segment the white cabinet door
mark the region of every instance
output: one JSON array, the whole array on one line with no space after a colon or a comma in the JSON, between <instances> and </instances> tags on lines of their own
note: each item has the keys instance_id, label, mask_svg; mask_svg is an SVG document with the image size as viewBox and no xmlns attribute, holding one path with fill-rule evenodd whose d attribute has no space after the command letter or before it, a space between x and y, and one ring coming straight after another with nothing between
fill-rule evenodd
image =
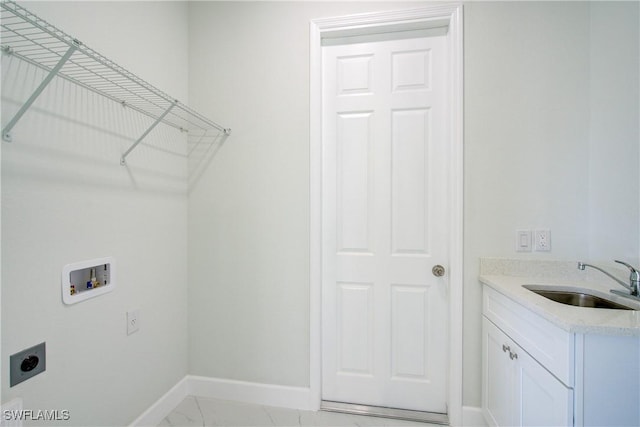
<instances>
[{"instance_id":1,"label":"white cabinet door","mask_svg":"<svg viewBox=\"0 0 640 427\"><path fill-rule=\"evenodd\" d=\"M507 349L516 345L490 321L483 317L483 409L485 419L490 426L510 426L515 425L516 414L514 410L516 403L514 391L517 387L516 380L516 365L509 360Z\"/></svg>"},{"instance_id":2,"label":"white cabinet door","mask_svg":"<svg viewBox=\"0 0 640 427\"><path fill-rule=\"evenodd\" d=\"M483 413L488 424L492 426L573 426L573 390L567 387L553 376L490 321L483 317Z\"/></svg>"},{"instance_id":3,"label":"white cabinet door","mask_svg":"<svg viewBox=\"0 0 640 427\"><path fill-rule=\"evenodd\" d=\"M525 426L573 426L573 390L567 387L552 375L524 351L517 347L511 350L517 355L517 396L519 411L519 421L516 425Z\"/></svg>"}]
</instances>

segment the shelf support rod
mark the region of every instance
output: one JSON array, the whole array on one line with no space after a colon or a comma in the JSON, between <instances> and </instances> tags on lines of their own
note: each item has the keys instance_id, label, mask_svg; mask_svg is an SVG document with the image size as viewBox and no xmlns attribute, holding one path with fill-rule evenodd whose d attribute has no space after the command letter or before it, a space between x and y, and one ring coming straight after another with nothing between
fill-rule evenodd
<instances>
[{"instance_id":1,"label":"shelf support rod","mask_svg":"<svg viewBox=\"0 0 640 427\"><path fill-rule=\"evenodd\" d=\"M126 158L133 149L155 128L173 108L177 105L178 101L174 100L164 113L156 119L156 120L133 144L121 157L120 163L123 167L126 163Z\"/></svg>"},{"instance_id":2,"label":"shelf support rod","mask_svg":"<svg viewBox=\"0 0 640 427\"><path fill-rule=\"evenodd\" d=\"M43 92L46 87L50 82L58 73L77 48L76 42L74 39L74 45L71 45L65 54L51 70L49 73L36 89L26 102L21 107L16 114L8 123L2 131L2 139L8 142L12 142L11 130L35 101L39 95Z\"/></svg>"}]
</instances>

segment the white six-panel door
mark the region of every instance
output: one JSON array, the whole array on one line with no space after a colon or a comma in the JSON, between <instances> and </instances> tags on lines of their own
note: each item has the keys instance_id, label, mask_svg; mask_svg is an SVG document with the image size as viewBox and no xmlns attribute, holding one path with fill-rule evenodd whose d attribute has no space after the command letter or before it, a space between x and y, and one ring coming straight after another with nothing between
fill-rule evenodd
<instances>
[{"instance_id":1,"label":"white six-panel door","mask_svg":"<svg viewBox=\"0 0 640 427\"><path fill-rule=\"evenodd\" d=\"M424 411L446 413L448 336L447 275L436 277L431 271L435 265L448 266L447 165L447 122L444 37L428 37L323 47L323 139L322 366L322 399L326 400Z\"/></svg>"}]
</instances>

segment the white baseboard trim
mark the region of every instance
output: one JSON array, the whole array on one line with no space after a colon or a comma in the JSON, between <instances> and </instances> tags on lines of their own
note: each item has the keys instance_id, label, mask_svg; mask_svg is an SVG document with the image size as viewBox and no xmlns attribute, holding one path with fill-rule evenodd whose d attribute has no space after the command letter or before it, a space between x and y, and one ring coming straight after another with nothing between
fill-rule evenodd
<instances>
[{"instance_id":1,"label":"white baseboard trim","mask_svg":"<svg viewBox=\"0 0 640 427\"><path fill-rule=\"evenodd\" d=\"M136 419L129 427L137 427L156 426L178 406L186 397L191 396L229 400L247 403L303 410L316 410L317 404L312 403L310 388L256 383L233 380L187 375Z\"/></svg>"},{"instance_id":2,"label":"white baseboard trim","mask_svg":"<svg viewBox=\"0 0 640 427\"><path fill-rule=\"evenodd\" d=\"M246 403L303 410L317 410L318 402L313 401L310 388L257 383L199 376L187 375L138 417L129 427L137 427L156 426L178 406L186 397L191 396L229 400ZM465 406L462 412L463 427L486 427L481 408Z\"/></svg>"},{"instance_id":3,"label":"white baseboard trim","mask_svg":"<svg viewBox=\"0 0 640 427\"><path fill-rule=\"evenodd\" d=\"M222 399L262 405L305 410L309 410L313 409L310 388L257 383L233 380L215 378L196 376L188 376L191 395L195 396Z\"/></svg>"},{"instance_id":4,"label":"white baseboard trim","mask_svg":"<svg viewBox=\"0 0 640 427\"><path fill-rule=\"evenodd\" d=\"M463 406L462 419L464 427L487 427L487 424L482 413L482 408L478 407Z\"/></svg>"},{"instance_id":5,"label":"white baseboard trim","mask_svg":"<svg viewBox=\"0 0 640 427\"><path fill-rule=\"evenodd\" d=\"M181 380L159 399L153 404L134 421L130 425L129 427L137 427L156 426L168 415L190 394L189 391L188 376L186 376Z\"/></svg>"}]
</instances>

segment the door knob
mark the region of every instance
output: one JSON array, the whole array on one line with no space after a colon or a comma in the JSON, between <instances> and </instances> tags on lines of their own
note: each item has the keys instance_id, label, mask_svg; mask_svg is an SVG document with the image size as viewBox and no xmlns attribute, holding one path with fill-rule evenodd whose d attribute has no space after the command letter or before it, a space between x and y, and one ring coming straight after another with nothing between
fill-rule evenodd
<instances>
[{"instance_id":1,"label":"door knob","mask_svg":"<svg viewBox=\"0 0 640 427\"><path fill-rule=\"evenodd\" d=\"M434 276L438 277L442 277L445 273L445 268L441 265L436 265L432 268L432 272Z\"/></svg>"}]
</instances>

